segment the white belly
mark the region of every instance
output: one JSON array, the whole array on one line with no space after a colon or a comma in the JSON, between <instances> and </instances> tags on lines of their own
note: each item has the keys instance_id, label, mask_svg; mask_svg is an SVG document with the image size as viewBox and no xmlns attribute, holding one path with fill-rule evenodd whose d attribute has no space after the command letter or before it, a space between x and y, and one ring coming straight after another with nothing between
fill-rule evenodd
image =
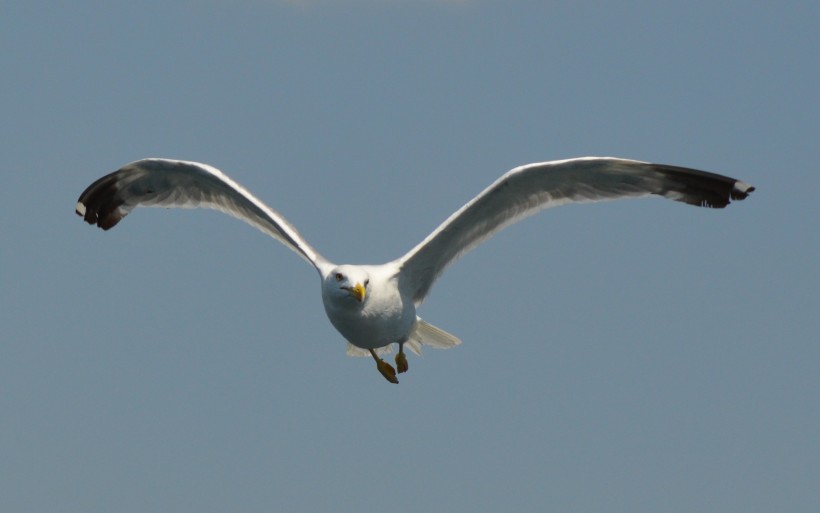
<instances>
[{"instance_id":1,"label":"white belly","mask_svg":"<svg viewBox=\"0 0 820 513\"><path fill-rule=\"evenodd\" d=\"M415 305L411 302L404 303L396 290L394 294L371 295L366 301L364 305L358 305L348 302L338 305L330 304L325 301L325 310L331 323L344 337L347 341L356 346L365 349L373 349L399 342L404 342L411 331L416 320Z\"/></svg>"}]
</instances>

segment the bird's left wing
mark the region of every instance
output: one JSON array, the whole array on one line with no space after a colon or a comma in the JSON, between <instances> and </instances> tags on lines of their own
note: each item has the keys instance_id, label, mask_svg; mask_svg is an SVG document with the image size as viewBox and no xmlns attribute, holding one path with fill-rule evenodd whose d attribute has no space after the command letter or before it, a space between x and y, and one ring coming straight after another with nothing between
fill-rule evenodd
<instances>
[{"instance_id":1,"label":"bird's left wing","mask_svg":"<svg viewBox=\"0 0 820 513\"><path fill-rule=\"evenodd\" d=\"M90 224L95 224L105 230L112 228L134 208L140 206L187 208L203 207L221 211L246 222L283 243L318 268L327 261L309 245L294 227L280 214L263 203L242 187L216 168L200 163L165 159L144 159L126 165L118 170L95 181L80 195L75 212Z\"/></svg>"},{"instance_id":2,"label":"bird's left wing","mask_svg":"<svg viewBox=\"0 0 820 513\"><path fill-rule=\"evenodd\" d=\"M544 209L576 202L593 202L656 195L698 206L723 208L733 200L743 200L754 188L744 182L717 174L680 167L613 158L588 157L575 159L529 164L511 170L452 215L425 239L397 261L401 269L399 276L402 289L417 303L423 301L434 281L450 263L506 226Z\"/></svg>"}]
</instances>

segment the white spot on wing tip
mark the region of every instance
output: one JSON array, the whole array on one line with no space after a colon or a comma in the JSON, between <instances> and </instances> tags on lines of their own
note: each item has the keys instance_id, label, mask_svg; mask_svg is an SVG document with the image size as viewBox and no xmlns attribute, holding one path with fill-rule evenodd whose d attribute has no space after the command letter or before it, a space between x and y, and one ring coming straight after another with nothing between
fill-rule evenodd
<instances>
[{"instance_id":1,"label":"white spot on wing tip","mask_svg":"<svg viewBox=\"0 0 820 513\"><path fill-rule=\"evenodd\" d=\"M80 202L78 202L75 210L78 215L83 216L84 216L86 212L86 208L84 204Z\"/></svg>"},{"instance_id":2,"label":"white spot on wing tip","mask_svg":"<svg viewBox=\"0 0 820 513\"><path fill-rule=\"evenodd\" d=\"M749 192L750 190L754 190L754 188L750 185L744 182L737 180L734 185L735 190L745 193Z\"/></svg>"}]
</instances>

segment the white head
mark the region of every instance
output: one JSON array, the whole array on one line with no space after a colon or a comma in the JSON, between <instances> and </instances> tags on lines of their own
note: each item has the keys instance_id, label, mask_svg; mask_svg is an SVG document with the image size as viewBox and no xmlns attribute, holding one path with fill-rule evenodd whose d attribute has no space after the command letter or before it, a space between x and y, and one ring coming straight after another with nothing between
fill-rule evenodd
<instances>
[{"instance_id":1,"label":"white head","mask_svg":"<svg viewBox=\"0 0 820 513\"><path fill-rule=\"evenodd\" d=\"M361 267L353 265L341 265L334 268L324 277L322 285L322 294L325 301L329 300L336 304L346 304L350 306L361 306L366 301L368 286L370 281L369 274Z\"/></svg>"}]
</instances>

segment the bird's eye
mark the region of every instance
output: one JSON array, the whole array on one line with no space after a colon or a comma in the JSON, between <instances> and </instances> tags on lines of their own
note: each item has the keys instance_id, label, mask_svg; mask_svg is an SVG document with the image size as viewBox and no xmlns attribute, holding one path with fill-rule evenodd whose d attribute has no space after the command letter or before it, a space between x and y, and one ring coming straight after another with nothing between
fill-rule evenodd
<instances>
[{"instance_id":1,"label":"bird's eye","mask_svg":"<svg viewBox=\"0 0 820 513\"><path fill-rule=\"evenodd\" d=\"M369 279L365 279L364 284L365 287L367 287L369 283Z\"/></svg>"},{"instance_id":2,"label":"bird's eye","mask_svg":"<svg viewBox=\"0 0 820 513\"><path fill-rule=\"evenodd\" d=\"M336 273L335 276L336 281L342 281L343 277L344 276L340 273Z\"/></svg>"}]
</instances>

